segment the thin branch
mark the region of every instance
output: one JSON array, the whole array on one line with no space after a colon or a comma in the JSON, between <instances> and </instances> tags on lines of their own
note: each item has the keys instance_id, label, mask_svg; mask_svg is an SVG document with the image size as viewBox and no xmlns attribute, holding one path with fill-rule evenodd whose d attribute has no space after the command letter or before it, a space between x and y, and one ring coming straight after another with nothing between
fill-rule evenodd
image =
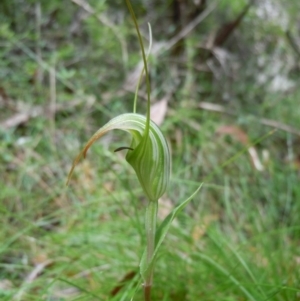
<instances>
[{"instance_id":1,"label":"thin branch","mask_svg":"<svg viewBox=\"0 0 300 301\"><path fill-rule=\"evenodd\" d=\"M277 129L290 133L295 135L300 136L300 131L291 126L274 120L263 118L258 118L257 121L262 124ZM223 113L233 116L238 116L238 114L234 112L228 110L223 106L215 104L204 102L200 102L198 106L202 109L214 112Z\"/></svg>"},{"instance_id":2,"label":"thin branch","mask_svg":"<svg viewBox=\"0 0 300 301\"><path fill-rule=\"evenodd\" d=\"M169 50L175 45L182 39L192 32L193 30L213 12L217 6L217 2L214 2L205 10L195 18L185 27L175 36L162 46L163 51L165 51Z\"/></svg>"},{"instance_id":3,"label":"thin branch","mask_svg":"<svg viewBox=\"0 0 300 301\"><path fill-rule=\"evenodd\" d=\"M30 108L27 112L17 113L0 123L0 128L2 128L6 129L18 126L26 123L31 119L35 118L39 116L47 116L47 112L48 108L43 106L35 106ZM72 110L73 109L80 105L84 104L88 104L89 107L93 102L94 104L94 98L92 99L78 100L74 100L65 104L56 104L54 110L55 114L64 111Z\"/></svg>"}]
</instances>

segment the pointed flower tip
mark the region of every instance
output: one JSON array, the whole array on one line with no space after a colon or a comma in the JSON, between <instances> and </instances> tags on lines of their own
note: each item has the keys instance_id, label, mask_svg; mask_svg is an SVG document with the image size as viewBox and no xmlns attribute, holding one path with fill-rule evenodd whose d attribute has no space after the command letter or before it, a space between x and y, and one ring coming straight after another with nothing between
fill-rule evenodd
<instances>
[{"instance_id":1,"label":"pointed flower tip","mask_svg":"<svg viewBox=\"0 0 300 301\"><path fill-rule=\"evenodd\" d=\"M70 180L75 167L78 163L82 156L85 157L88 150L94 142L100 138L109 131L115 129L119 129L128 132L132 135L132 141L130 147L120 147L115 151L126 149L128 149L126 159L130 165L134 168L140 183L143 189L150 201L157 201L166 190L169 182L171 163L171 159L169 149L166 140L161 131L155 123L151 121L148 132L145 133L146 125L146 117L134 113L130 113L120 115L112 119L95 133L87 143L83 149L75 159L68 177L67 184Z\"/></svg>"}]
</instances>

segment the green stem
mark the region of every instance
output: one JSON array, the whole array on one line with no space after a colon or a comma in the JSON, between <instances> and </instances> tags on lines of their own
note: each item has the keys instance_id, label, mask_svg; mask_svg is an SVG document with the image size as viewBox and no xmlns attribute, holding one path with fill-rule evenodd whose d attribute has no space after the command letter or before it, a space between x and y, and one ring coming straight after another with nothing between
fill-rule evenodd
<instances>
[{"instance_id":1,"label":"green stem","mask_svg":"<svg viewBox=\"0 0 300 301\"><path fill-rule=\"evenodd\" d=\"M155 239L156 225L157 217L158 201L150 201L148 204L146 211L145 225L146 231L147 242L146 255L146 259L147 271L145 279L144 288L145 301L150 301L151 299L150 294L151 296L151 289L153 281L153 273L154 265L153 258L155 247Z\"/></svg>"},{"instance_id":2,"label":"green stem","mask_svg":"<svg viewBox=\"0 0 300 301\"><path fill-rule=\"evenodd\" d=\"M135 93L134 103L133 108L133 113L136 113L137 99L139 89L145 68L143 67L142 71L139 77L138 82ZM148 23L149 33L149 47L148 52L146 56L146 61L148 61L148 57L150 54L152 46L152 32L150 23ZM148 99L148 104L149 102L149 97Z\"/></svg>"},{"instance_id":3,"label":"green stem","mask_svg":"<svg viewBox=\"0 0 300 301\"><path fill-rule=\"evenodd\" d=\"M142 39L137 21L134 11L130 2L130 0L126 0L126 3L134 23L137 33L138 38L142 53L142 55L144 66L146 78L147 94L147 118L145 130L145 134L146 138L149 134L150 122L150 95L151 89L150 84L150 80L148 71L147 60L146 56Z\"/></svg>"}]
</instances>

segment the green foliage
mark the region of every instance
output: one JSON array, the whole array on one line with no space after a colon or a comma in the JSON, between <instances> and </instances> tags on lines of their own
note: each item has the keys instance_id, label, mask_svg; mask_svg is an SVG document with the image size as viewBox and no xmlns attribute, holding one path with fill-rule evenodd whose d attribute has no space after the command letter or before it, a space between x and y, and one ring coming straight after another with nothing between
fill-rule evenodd
<instances>
[{"instance_id":1,"label":"green foliage","mask_svg":"<svg viewBox=\"0 0 300 301\"><path fill-rule=\"evenodd\" d=\"M178 215L188 204L195 196L199 191L202 185L192 194L192 195L185 200L181 202L178 206L173 209L170 213L163 221L160 225L156 232L155 239L155 248L153 253L153 257L150 263L150 265L152 265L156 258L158 254L158 250L159 250L168 232L171 225L174 220ZM144 252L143 255L140 265L141 274L143 275L147 274L147 272L149 268L146 258L146 252Z\"/></svg>"}]
</instances>

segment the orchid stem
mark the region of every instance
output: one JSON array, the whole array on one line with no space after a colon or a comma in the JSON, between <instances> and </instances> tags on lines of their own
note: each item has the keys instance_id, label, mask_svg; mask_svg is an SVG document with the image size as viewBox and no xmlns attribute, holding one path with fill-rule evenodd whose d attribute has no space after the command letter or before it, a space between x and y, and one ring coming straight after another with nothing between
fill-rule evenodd
<instances>
[{"instance_id":1,"label":"orchid stem","mask_svg":"<svg viewBox=\"0 0 300 301\"><path fill-rule=\"evenodd\" d=\"M151 291L153 280L153 275L154 261L153 263L154 258L153 258L155 246L155 239L156 225L157 217L158 201L150 201L148 204L146 211L145 226L146 230L147 242L146 252L147 264L148 269L146 277L145 276L144 291L145 301L151 301Z\"/></svg>"},{"instance_id":2,"label":"orchid stem","mask_svg":"<svg viewBox=\"0 0 300 301\"><path fill-rule=\"evenodd\" d=\"M142 55L144 66L146 78L147 96L147 118L145 130L145 136L149 136L150 120L150 95L151 91L150 80L148 69L146 53L145 52L141 34L139 28L136 17L134 11L130 2L130 0L126 0L126 3L130 13L135 26L138 38L142 53Z\"/></svg>"}]
</instances>

